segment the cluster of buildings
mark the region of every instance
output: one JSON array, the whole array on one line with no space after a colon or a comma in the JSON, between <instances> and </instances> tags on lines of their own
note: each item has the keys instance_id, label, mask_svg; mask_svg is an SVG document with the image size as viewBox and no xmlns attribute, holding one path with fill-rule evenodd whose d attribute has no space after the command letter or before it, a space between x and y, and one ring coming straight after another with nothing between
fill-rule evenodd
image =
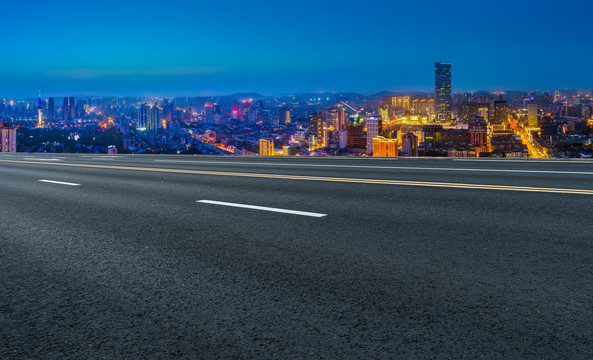
<instances>
[{"instance_id":1,"label":"cluster of buildings","mask_svg":"<svg viewBox=\"0 0 593 360\"><path fill-rule=\"evenodd\" d=\"M21 128L37 130L28 134L27 145L21 151L64 151L73 147L76 151L99 152L225 154L244 155L359 156L540 157L591 157L593 116L593 94L589 91L560 90L552 93L540 92L484 92L452 93L452 64L436 62L434 67L435 85L433 94L384 92L376 94L334 93L264 96L254 93L212 97L143 98L133 97L62 97L60 104L52 97L23 100L0 99L0 116L9 137ZM99 133L112 133L113 143L93 143ZM2 149L18 149L13 140L3 141ZM56 133L63 134L50 144L43 138Z\"/></svg>"}]
</instances>

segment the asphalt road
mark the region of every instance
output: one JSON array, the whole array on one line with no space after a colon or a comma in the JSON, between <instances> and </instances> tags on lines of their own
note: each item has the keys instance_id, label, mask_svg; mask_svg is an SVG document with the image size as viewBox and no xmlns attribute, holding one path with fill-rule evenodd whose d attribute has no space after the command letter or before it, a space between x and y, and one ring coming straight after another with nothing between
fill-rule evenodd
<instances>
[{"instance_id":1,"label":"asphalt road","mask_svg":"<svg viewBox=\"0 0 593 360\"><path fill-rule=\"evenodd\" d=\"M0 154L0 359L59 358L322 359L477 358L593 359L593 161L467 161L416 159L347 159L166 156L111 156L48 154Z\"/></svg>"}]
</instances>

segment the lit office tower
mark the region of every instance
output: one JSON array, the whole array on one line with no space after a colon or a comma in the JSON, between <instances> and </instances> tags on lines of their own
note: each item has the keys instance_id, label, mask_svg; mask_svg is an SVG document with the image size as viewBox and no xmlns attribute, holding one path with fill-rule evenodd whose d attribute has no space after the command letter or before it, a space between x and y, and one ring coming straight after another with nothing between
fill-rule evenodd
<instances>
[{"instance_id":1,"label":"lit office tower","mask_svg":"<svg viewBox=\"0 0 593 360\"><path fill-rule=\"evenodd\" d=\"M335 108L331 108L327 110L326 115L326 122L327 126L331 128L331 130L337 130L338 127L339 117L338 109Z\"/></svg>"},{"instance_id":2,"label":"lit office tower","mask_svg":"<svg viewBox=\"0 0 593 360\"><path fill-rule=\"evenodd\" d=\"M70 119L69 114L70 116L70 113L68 105L68 98L66 97L63 98L62 117L64 121L64 122L68 122Z\"/></svg>"},{"instance_id":3,"label":"lit office tower","mask_svg":"<svg viewBox=\"0 0 593 360\"><path fill-rule=\"evenodd\" d=\"M436 62L435 65L435 100L437 119L438 121L443 122L451 120L452 99L451 96L451 64Z\"/></svg>"},{"instance_id":4,"label":"lit office tower","mask_svg":"<svg viewBox=\"0 0 593 360\"><path fill-rule=\"evenodd\" d=\"M38 121L37 126L38 128L42 128L44 127L43 114L43 106L41 96L41 91L39 88L39 94L37 107L38 111Z\"/></svg>"},{"instance_id":5,"label":"lit office tower","mask_svg":"<svg viewBox=\"0 0 593 360\"><path fill-rule=\"evenodd\" d=\"M135 126L139 129L143 129L144 130L148 128L149 116L149 109L148 105L144 104L142 104L139 109L138 112L138 117L137 126Z\"/></svg>"},{"instance_id":6,"label":"lit office tower","mask_svg":"<svg viewBox=\"0 0 593 360\"><path fill-rule=\"evenodd\" d=\"M49 97L51 98L48 98L48 112L47 116L50 123L53 122L54 122L55 104L54 103L55 101L53 97Z\"/></svg>"},{"instance_id":7,"label":"lit office tower","mask_svg":"<svg viewBox=\"0 0 593 360\"><path fill-rule=\"evenodd\" d=\"M70 119L72 120L76 118L77 116L76 111L75 98L70 96L69 103Z\"/></svg>"},{"instance_id":8,"label":"lit office tower","mask_svg":"<svg viewBox=\"0 0 593 360\"><path fill-rule=\"evenodd\" d=\"M345 131L346 129L346 114L345 109L343 106L339 105L338 108L338 126L337 130L340 131Z\"/></svg>"},{"instance_id":9,"label":"lit office tower","mask_svg":"<svg viewBox=\"0 0 593 360\"><path fill-rule=\"evenodd\" d=\"M493 125L503 125L508 119L508 105L506 101L495 101L494 104L494 115L490 117L490 123Z\"/></svg>"},{"instance_id":10,"label":"lit office tower","mask_svg":"<svg viewBox=\"0 0 593 360\"><path fill-rule=\"evenodd\" d=\"M280 124L282 125L286 125L290 124L291 121L290 116L290 109L284 108L283 107L280 111Z\"/></svg>"},{"instance_id":11,"label":"lit office tower","mask_svg":"<svg viewBox=\"0 0 593 360\"><path fill-rule=\"evenodd\" d=\"M259 155L264 156L273 156L274 154L274 150L273 141L268 140L264 139L260 139L259 154Z\"/></svg>"},{"instance_id":12,"label":"lit office tower","mask_svg":"<svg viewBox=\"0 0 593 360\"><path fill-rule=\"evenodd\" d=\"M316 112L318 113L309 114L309 130L310 146L324 146L324 136L323 115L321 112Z\"/></svg>"},{"instance_id":13,"label":"lit office tower","mask_svg":"<svg viewBox=\"0 0 593 360\"><path fill-rule=\"evenodd\" d=\"M367 154L373 154L373 146L374 144L373 139L380 135L382 124L382 118L378 115L370 115L365 123L367 130L366 132L367 136Z\"/></svg>"},{"instance_id":14,"label":"lit office tower","mask_svg":"<svg viewBox=\"0 0 593 360\"><path fill-rule=\"evenodd\" d=\"M538 111L539 111L537 102L536 102L532 100L528 104L528 126L531 127L536 127L539 125L538 122Z\"/></svg>"}]
</instances>

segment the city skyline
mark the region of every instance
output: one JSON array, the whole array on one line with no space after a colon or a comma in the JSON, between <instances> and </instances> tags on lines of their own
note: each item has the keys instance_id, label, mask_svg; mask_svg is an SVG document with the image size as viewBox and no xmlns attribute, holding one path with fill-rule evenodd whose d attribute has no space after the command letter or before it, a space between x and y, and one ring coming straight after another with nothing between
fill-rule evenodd
<instances>
[{"instance_id":1,"label":"city skyline","mask_svg":"<svg viewBox=\"0 0 593 360\"><path fill-rule=\"evenodd\" d=\"M325 91L369 93L387 90L432 92L432 77L424 70L437 61L454 63L456 76L452 85L453 91L481 91L588 89L593 80L587 60L593 55L593 49L583 45L589 42L586 14L593 10L593 5L584 1L573 2L571 7L559 7L552 1L524 2L499 1L495 6L456 1L452 2L426 1L418 4L375 1L362 7L354 1L301 2L299 6L265 5L261 2L242 3L237 1L202 4L173 1L164 6L155 1L117 3L109 0L100 4L65 1L50 4L35 0L26 4L10 3L5 5L5 14L26 14L27 26L16 16L7 16L0 24L0 29L11 35L5 47L8 55L0 59L0 95L23 97L40 87L48 94L61 95L158 96L203 96L255 91L266 95Z\"/></svg>"}]
</instances>

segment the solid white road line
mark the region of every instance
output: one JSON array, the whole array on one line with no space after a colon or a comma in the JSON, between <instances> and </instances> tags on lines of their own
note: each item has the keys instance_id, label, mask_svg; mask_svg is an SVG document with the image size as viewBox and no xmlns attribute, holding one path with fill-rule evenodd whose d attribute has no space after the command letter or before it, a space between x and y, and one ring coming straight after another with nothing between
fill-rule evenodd
<instances>
[{"instance_id":1,"label":"solid white road line","mask_svg":"<svg viewBox=\"0 0 593 360\"><path fill-rule=\"evenodd\" d=\"M249 205L233 203L223 202L207 200L198 200L197 203L203 203L217 205L249 209L265 211L283 213L304 216L315 217L319 218L327 216L327 214L314 213L275 208L265 207Z\"/></svg>"},{"instance_id":2,"label":"solid white road line","mask_svg":"<svg viewBox=\"0 0 593 360\"><path fill-rule=\"evenodd\" d=\"M184 163L191 164L214 164L247 165L270 166L297 167L319 167L342 168L378 169L399 170L413 170L436 171L479 172L523 173L548 174L581 175L593 175L593 171L589 172L583 171L565 171L543 170L497 169L483 169L461 168L429 167L392 166L373 166L351 165L314 164L303 164L255 162L243 162L221 161L195 161L173 160L154 160L154 162Z\"/></svg>"},{"instance_id":3,"label":"solid white road line","mask_svg":"<svg viewBox=\"0 0 593 360\"><path fill-rule=\"evenodd\" d=\"M82 184L72 183L64 182L49 180L38 180L39 182L50 183L63 185L74 186L79 186Z\"/></svg>"},{"instance_id":4,"label":"solid white road line","mask_svg":"<svg viewBox=\"0 0 593 360\"><path fill-rule=\"evenodd\" d=\"M57 161L63 161L63 159L53 158L37 158L27 157L23 157L23 159L37 161L46 161L50 162Z\"/></svg>"}]
</instances>

